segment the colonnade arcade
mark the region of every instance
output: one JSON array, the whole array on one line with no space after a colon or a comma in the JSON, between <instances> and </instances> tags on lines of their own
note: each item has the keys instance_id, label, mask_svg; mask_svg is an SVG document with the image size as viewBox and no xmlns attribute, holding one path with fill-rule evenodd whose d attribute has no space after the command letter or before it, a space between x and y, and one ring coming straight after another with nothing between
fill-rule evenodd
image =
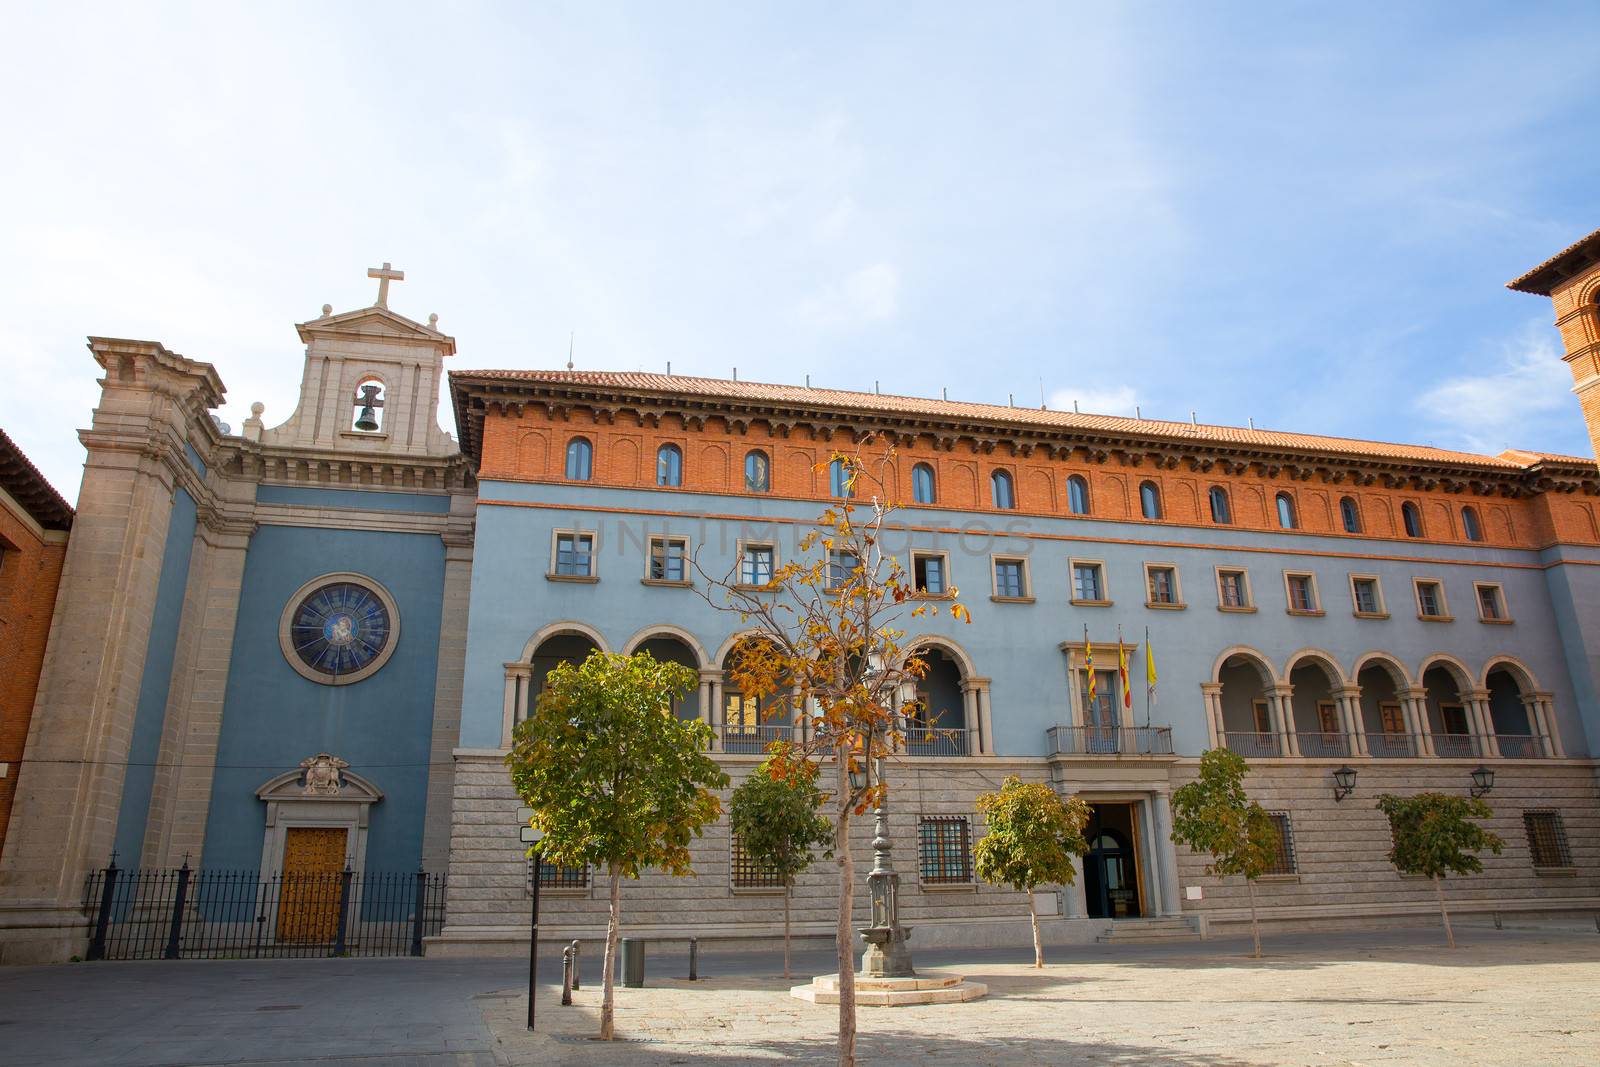
<instances>
[{"instance_id":1,"label":"colonnade arcade","mask_svg":"<svg viewBox=\"0 0 1600 1067\"><path fill-rule=\"evenodd\" d=\"M736 659L748 641L761 639L753 630L733 634L712 654L692 634L676 626L659 624L640 629L617 650L625 655L644 650L659 660L679 663L698 673L698 690L675 705L680 717L704 721L713 729L713 751L760 756L773 741L803 736L808 726L805 715L795 719L792 702L771 694L760 702L737 691L731 680ZM915 756L993 755L989 678L976 675L969 655L956 643L936 636L914 639L905 650L905 658L917 655L929 668L920 681L908 682L900 698L908 710L902 722L905 754ZM614 651L599 632L586 624L568 621L549 624L530 637L518 660L504 664L503 746L510 746L512 731L536 703L547 673L561 662L579 663L594 650Z\"/></svg>"},{"instance_id":2,"label":"colonnade arcade","mask_svg":"<svg viewBox=\"0 0 1600 1067\"><path fill-rule=\"evenodd\" d=\"M1210 681L1202 684L1211 746L1228 748L1249 758L1326 757L1560 758L1565 754L1555 724L1552 694L1540 688L1529 668L1511 656L1490 657L1476 674L1456 657L1437 653L1422 661L1413 675L1398 658L1383 652L1365 652L1346 671L1331 654L1310 648L1291 655L1280 670L1258 650L1236 645L1217 656Z\"/></svg>"}]
</instances>

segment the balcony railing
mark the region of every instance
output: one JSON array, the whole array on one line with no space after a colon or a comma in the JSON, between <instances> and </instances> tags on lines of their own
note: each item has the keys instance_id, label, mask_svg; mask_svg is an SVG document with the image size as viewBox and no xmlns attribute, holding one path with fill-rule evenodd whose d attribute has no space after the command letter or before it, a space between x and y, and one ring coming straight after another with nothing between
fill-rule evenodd
<instances>
[{"instance_id":1,"label":"balcony railing","mask_svg":"<svg viewBox=\"0 0 1600 1067\"><path fill-rule=\"evenodd\" d=\"M720 727L722 751L732 754L765 754L768 747L775 742L791 740L794 735L794 726L779 723L748 725L724 723Z\"/></svg>"},{"instance_id":2,"label":"balcony railing","mask_svg":"<svg viewBox=\"0 0 1600 1067\"><path fill-rule=\"evenodd\" d=\"M909 726L903 730L903 750L906 755L917 756L971 756L977 749L977 733L976 729Z\"/></svg>"},{"instance_id":3,"label":"balcony railing","mask_svg":"<svg viewBox=\"0 0 1600 1067\"><path fill-rule=\"evenodd\" d=\"M1169 755L1173 753L1171 726L1130 727L1092 727L1056 725L1047 728L1047 746L1050 755L1114 755L1118 754Z\"/></svg>"},{"instance_id":4,"label":"balcony railing","mask_svg":"<svg viewBox=\"0 0 1600 1067\"><path fill-rule=\"evenodd\" d=\"M1297 743L1300 755L1313 758L1324 757L1348 757L1351 753L1350 739L1344 733L1297 733Z\"/></svg>"},{"instance_id":5,"label":"balcony railing","mask_svg":"<svg viewBox=\"0 0 1600 1067\"><path fill-rule=\"evenodd\" d=\"M1417 756L1420 751L1417 737L1408 733L1366 733L1366 746L1369 755L1375 758L1407 758Z\"/></svg>"},{"instance_id":6,"label":"balcony railing","mask_svg":"<svg viewBox=\"0 0 1600 1067\"><path fill-rule=\"evenodd\" d=\"M1480 755L1476 737L1469 734L1432 734L1432 742L1434 751L1437 756L1445 758L1468 758Z\"/></svg>"},{"instance_id":7,"label":"balcony railing","mask_svg":"<svg viewBox=\"0 0 1600 1067\"><path fill-rule=\"evenodd\" d=\"M1227 732L1223 739L1224 747L1246 758L1269 758L1283 755L1283 750L1277 733L1247 733Z\"/></svg>"},{"instance_id":8,"label":"balcony railing","mask_svg":"<svg viewBox=\"0 0 1600 1067\"><path fill-rule=\"evenodd\" d=\"M1515 759L1533 759L1546 757L1547 753L1543 738L1537 735L1518 735L1496 734L1496 740L1500 755L1504 758Z\"/></svg>"}]
</instances>

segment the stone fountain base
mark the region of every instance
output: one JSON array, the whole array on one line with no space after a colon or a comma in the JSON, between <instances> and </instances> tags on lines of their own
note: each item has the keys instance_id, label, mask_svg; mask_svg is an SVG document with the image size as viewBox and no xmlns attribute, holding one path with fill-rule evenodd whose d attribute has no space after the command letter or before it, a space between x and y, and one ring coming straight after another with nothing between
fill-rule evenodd
<instances>
[{"instance_id":1,"label":"stone fountain base","mask_svg":"<svg viewBox=\"0 0 1600 1067\"><path fill-rule=\"evenodd\" d=\"M855 979L855 1003L859 1006L880 1006L887 1007L958 1003L977 999L987 994L987 985L968 981L961 975L931 975L901 978L876 978L857 975ZM816 1004L837 1004L840 998L838 974L817 976L810 984L792 987L791 996Z\"/></svg>"}]
</instances>

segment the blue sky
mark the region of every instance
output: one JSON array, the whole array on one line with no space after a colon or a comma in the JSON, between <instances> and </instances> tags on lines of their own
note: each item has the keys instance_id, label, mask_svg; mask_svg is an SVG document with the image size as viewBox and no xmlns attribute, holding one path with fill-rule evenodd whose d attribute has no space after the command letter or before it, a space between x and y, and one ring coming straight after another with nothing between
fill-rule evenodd
<instances>
[{"instance_id":1,"label":"blue sky","mask_svg":"<svg viewBox=\"0 0 1600 1067\"><path fill-rule=\"evenodd\" d=\"M434 311L460 344L456 368L560 366L574 331L579 368L656 370L794 382L998 402L1057 406L1231 423L1496 451L1510 446L1583 454L1590 450L1544 299L1504 291L1505 281L1600 225L1600 149L1596 148L1600 31L1585 5L1006 5L401 5L82 7L63 3L13 8L0 80L0 195L0 356L9 371L0 420L70 500L83 458L75 436L98 395L85 334L147 338L219 367L234 427L258 399L271 426L291 413L302 359L292 323L372 301L365 268L388 259L407 272L390 304L419 321Z\"/></svg>"}]
</instances>

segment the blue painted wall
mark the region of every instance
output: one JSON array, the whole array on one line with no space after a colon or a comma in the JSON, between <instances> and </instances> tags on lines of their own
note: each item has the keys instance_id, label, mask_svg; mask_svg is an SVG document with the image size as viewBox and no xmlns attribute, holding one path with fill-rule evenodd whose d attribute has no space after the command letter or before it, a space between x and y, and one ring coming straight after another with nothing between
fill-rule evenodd
<instances>
[{"instance_id":1,"label":"blue painted wall","mask_svg":"<svg viewBox=\"0 0 1600 1067\"><path fill-rule=\"evenodd\" d=\"M180 487L175 492L161 564L156 603L150 629L114 845L122 866L135 866L139 861L160 745L198 515L194 499Z\"/></svg>"},{"instance_id":2,"label":"blue painted wall","mask_svg":"<svg viewBox=\"0 0 1600 1067\"><path fill-rule=\"evenodd\" d=\"M1580 714L1593 715L1593 690L1574 690L1567 666L1579 649L1565 647L1560 625L1600 633L1594 610L1555 602L1539 553L1511 549L1127 523L1093 519L980 516L918 508L896 516L909 524L960 529L961 534L921 532L890 538L889 549L904 557L909 548L936 548L950 552L953 579L975 619L969 627L943 616L909 628L949 636L961 644L992 683L992 721L1000 754L1041 755L1048 725L1070 720L1063 641L1080 641L1086 624L1095 643L1115 639L1119 623L1129 640L1143 641L1147 626L1161 676L1153 722L1172 724L1178 751L1195 755L1208 743L1201 689L1220 651L1236 644L1259 649L1281 670L1290 655L1307 646L1330 652L1346 672L1363 652L1380 649L1394 654L1412 675L1432 652L1450 652L1478 675L1490 657L1509 653L1529 665L1541 686L1552 692L1568 755L1587 753ZM483 482L479 499L550 503L555 509L479 505L462 726L463 746L497 747L501 738L504 663L518 658L531 634L553 621L578 620L599 629L614 651L646 625L668 623L690 630L713 655L738 621L713 609L691 590L642 586L648 535L687 534L710 572L732 566L738 538L776 539L786 559L820 507L814 502L558 485ZM552 529L599 531L599 584L547 582ZM1029 558L1034 605L990 602L990 553L1018 554ZM1076 608L1069 604L1072 557L1104 560L1111 608ZM1176 564L1187 611L1164 611L1145 608L1143 562ZM1214 569L1218 564L1247 567L1257 613L1244 615L1218 613ZM1317 619L1287 615L1283 570L1314 572L1325 614ZM1348 574L1378 574L1391 618L1376 620L1354 618ZM1436 578L1444 584L1453 623L1423 622L1415 616L1412 577ZM1473 581L1502 581L1514 626L1478 622ZM637 518L583 508L676 511ZM1135 712L1142 723L1145 694L1135 665ZM754 523L706 517L731 512L755 516ZM1357 558L1357 552L1407 557L1402 561ZM762 523L761 517L789 517L801 524Z\"/></svg>"},{"instance_id":3,"label":"blue painted wall","mask_svg":"<svg viewBox=\"0 0 1600 1067\"><path fill-rule=\"evenodd\" d=\"M256 499L258 503L267 504L368 509L439 514L449 513L451 499L448 494L428 495L370 490L325 489L301 486L261 485L257 487Z\"/></svg>"},{"instance_id":4,"label":"blue painted wall","mask_svg":"<svg viewBox=\"0 0 1600 1067\"><path fill-rule=\"evenodd\" d=\"M371 871L415 871L420 859L432 722L444 568L444 548L437 535L263 526L253 535L245 570L205 845L206 867L255 868L260 862L266 807L254 794L265 781L323 750L350 761L351 770L373 781L386 795L372 810L366 864ZM321 574L346 570L372 577L395 597L400 615L400 642L385 667L361 682L336 688L302 678L285 660L278 639L280 616L296 589Z\"/></svg>"}]
</instances>

